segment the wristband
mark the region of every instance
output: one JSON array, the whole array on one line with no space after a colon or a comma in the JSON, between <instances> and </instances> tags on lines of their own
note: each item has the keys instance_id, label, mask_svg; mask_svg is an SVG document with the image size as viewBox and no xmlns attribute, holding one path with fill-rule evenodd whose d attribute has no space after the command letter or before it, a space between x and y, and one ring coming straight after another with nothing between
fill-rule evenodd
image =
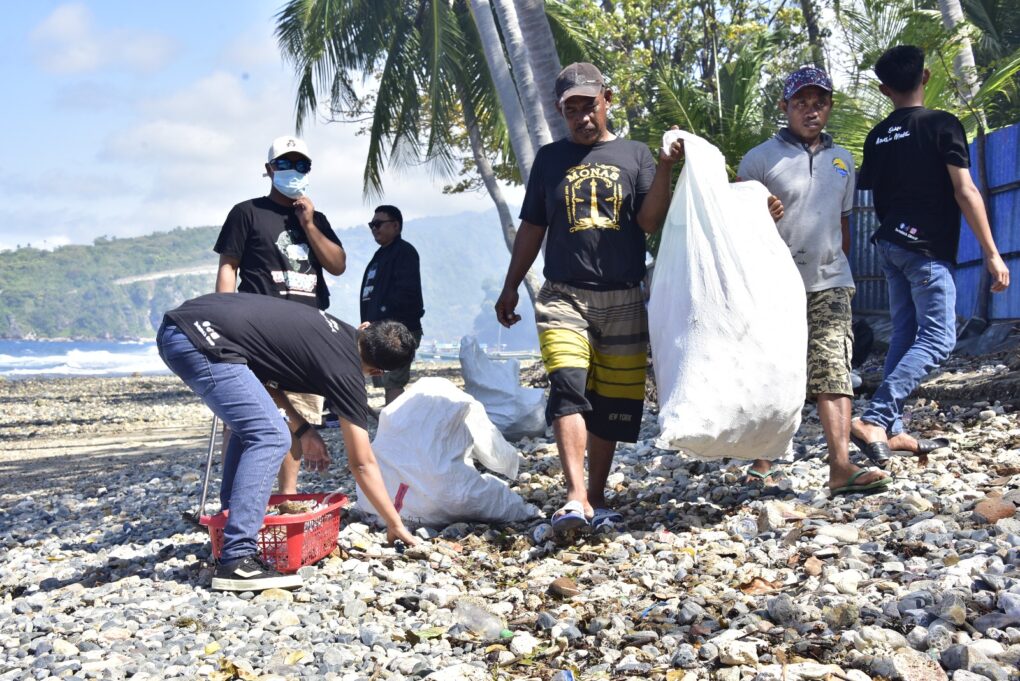
<instances>
[{"instance_id":1,"label":"wristband","mask_svg":"<svg viewBox=\"0 0 1020 681\"><path fill-rule=\"evenodd\" d=\"M295 432L294 430L293 437L296 439L300 439L311 427L311 423L306 422L299 427Z\"/></svg>"}]
</instances>

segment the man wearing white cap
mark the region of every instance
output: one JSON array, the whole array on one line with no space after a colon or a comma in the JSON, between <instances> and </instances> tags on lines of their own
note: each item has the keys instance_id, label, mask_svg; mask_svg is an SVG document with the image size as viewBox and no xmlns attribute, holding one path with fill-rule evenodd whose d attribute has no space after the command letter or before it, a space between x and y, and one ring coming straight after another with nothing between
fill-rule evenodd
<instances>
[{"instance_id":1,"label":"man wearing white cap","mask_svg":"<svg viewBox=\"0 0 1020 681\"><path fill-rule=\"evenodd\" d=\"M273 139L265 166L266 176L271 178L270 195L247 200L234 206L226 218L214 248L220 256L215 292L239 291L268 295L295 301L324 310L329 306L329 293L322 270L337 276L346 270L346 254L339 239L322 213L316 211L308 194L308 178L312 163L307 146L303 140L290 136ZM296 494L301 455L300 441L295 439L281 466L278 478L280 494ZM292 408L313 425L320 425L323 402L322 396L285 392Z\"/></svg>"}]
</instances>

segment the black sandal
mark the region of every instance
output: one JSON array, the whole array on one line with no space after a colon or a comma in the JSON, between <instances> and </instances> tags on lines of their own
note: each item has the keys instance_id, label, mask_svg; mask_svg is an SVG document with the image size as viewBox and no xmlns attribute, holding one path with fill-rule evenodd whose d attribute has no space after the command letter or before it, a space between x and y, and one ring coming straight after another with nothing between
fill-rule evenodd
<instances>
[{"instance_id":1,"label":"black sandal","mask_svg":"<svg viewBox=\"0 0 1020 681\"><path fill-rule=\"evenodd\" d=\"M851 434L850 437L851 442L877 467L884 469L886 468L891 457L892 451L889 447L887 442L883 441L867 442L861 437Z\"/></svg>"},{"instance_id":2,"label":"black sandal","mask_svg":"<svg viewBox=\"0 0 1020 681\"><path fill-rule=\"evenodd\" d=\"M933 439L917 439L917 449L909 452L916 456L925 456L939 449L948 448L952 445L947 438L937 438Z\"/></svg>"}]
</instances>

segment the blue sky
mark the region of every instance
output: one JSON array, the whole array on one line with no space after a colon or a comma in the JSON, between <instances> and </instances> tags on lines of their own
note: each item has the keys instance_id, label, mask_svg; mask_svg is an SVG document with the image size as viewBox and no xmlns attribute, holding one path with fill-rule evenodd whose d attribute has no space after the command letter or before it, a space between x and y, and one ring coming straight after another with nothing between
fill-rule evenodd
<instances>
[{"instance_id":1,"label":"blue sky","mask_svg":"<svg viewBox=\"0 0 1020 681\"><path fill-rule=\"evenodd\" d=\"M88 243L99 236L133 236L180 226L219 225L233 204L268 192L268 179L261 177L268 147L274 136L294 133L294 80L290 67L281 60L273 35L275 16L283 0L237 0L154 2L115 1L53 2L38 0L7 5L0 31L5 49L0 59L0 80L4 89L4 163L0 172L0 250L31 243L35 247L53 247L68 243ZM366 222L375 203L363 200L361 178L367 144L355 125L317 122L305 129L314 162L309 195L337 229ZM441 194L442 181L434 181L426 168L386 174L384 201L400 206L408 218L487 210L493 206L485 193L451 197ZM513 190L507 198L519 201L520 190Z\"/></svg>"}]
</instances>

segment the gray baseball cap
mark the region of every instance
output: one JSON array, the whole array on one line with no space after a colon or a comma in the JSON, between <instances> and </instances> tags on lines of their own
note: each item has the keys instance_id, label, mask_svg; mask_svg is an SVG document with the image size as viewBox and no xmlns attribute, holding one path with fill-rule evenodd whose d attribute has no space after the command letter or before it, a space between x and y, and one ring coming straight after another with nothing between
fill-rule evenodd
<instances>
[{"instance_id":1,"label":"gray baseball cap","mask_svg":"<svg viewBox=\"0 0 1020 681\"><path fill-rule=\"evenodd\" d=\"M555 91L560 105L567 99L574 96L597 97L605 87L605 80L599 69L592 64L584 62L577 62L569 65L562 69L555 80Z\"/></svg>"}]
</instances>

